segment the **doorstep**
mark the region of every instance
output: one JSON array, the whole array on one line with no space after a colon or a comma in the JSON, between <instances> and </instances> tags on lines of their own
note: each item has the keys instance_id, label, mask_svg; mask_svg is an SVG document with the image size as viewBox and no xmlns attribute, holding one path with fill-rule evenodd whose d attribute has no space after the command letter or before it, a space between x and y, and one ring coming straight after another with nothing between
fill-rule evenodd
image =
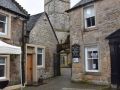
<instances>
[{"instance_id":1,"label":"doorstep","mask_svg":"<svg viewBox=\"0 0 120 90\"><path fill-rule=\"evenodd\" d=\"M13 90L21 88L21 85L12 85L14 86L9 86L4 89L5 90Z\"/></svg>"},{"instance_id":2,"label":"doorstep","mask_svg":"<svg viewBox=\"0 0 120 90\"><path fill-rule=\"evenodd\" d=\"M72 88L64 88L61 90L97 90L95 89L84 89Z\"/></svg>"}]
</instances>

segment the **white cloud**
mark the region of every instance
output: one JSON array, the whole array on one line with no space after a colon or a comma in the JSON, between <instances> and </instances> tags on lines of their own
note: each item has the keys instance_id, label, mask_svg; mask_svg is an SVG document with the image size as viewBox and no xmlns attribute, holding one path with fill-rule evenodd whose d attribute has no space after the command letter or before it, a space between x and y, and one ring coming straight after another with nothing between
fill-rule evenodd
<instances>
[{"instance_id":1,"label":"white cloud","mask_svg":"<svg viewBox=\"0 0 120 90\"><path fill-rule=\"evenodd\" d=\"M32 14L36 14L44 11L44 0L15 0L19 3L20 3L21 6L25 9L27 9L25 10L29 12L27 13L34 15ZM71 0L71 7L75 5L76 3L80 1L81 0Z\"/></svg>"}]
</instances>

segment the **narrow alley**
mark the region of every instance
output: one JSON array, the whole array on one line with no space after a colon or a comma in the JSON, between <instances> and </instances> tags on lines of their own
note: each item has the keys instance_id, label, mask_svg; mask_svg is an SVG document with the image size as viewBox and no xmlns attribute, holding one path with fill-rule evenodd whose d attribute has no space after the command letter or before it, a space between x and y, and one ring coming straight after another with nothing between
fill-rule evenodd
<instances>
[{"instance_id":1,"label":"narrow alley","mask_svg":"<svg viewBox=\"0 0 120 90\"><path fill-rule=\"evenodd\" d=\"M71 74L71 69L69 68L63 68L61 69L62 75L60 77L52 78L44 82L46 83L43 85L41 85L37 87L35 86L27 87L23 90L102 90L103 86L99 86L86 84L78 83L72 83L70 79L71 75L70 72Z\"/></svg>"}]
</instances>

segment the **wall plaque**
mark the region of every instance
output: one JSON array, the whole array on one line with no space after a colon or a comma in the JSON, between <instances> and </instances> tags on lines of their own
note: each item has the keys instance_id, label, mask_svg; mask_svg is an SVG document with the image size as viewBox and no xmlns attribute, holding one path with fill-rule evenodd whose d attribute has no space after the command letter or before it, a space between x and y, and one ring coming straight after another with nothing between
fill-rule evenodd
<instances>
[{"instance_id":1,"label":"wall plaque","mask_svg":"<svg viewBox=\"0 0 120 90\"><path fill-rule=\"evenodd\" d=\"M80 58L80 45L76 44L72 45L72 58Z\"/></svg>"}]
</instances>

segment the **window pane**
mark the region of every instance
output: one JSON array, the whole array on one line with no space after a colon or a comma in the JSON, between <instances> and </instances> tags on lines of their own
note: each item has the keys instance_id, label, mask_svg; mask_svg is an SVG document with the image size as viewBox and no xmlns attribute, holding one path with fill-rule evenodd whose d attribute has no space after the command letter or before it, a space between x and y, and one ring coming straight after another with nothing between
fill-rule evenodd
<instances>
[{"instance_id":1,"label":"window pane","mask_svg":"<svg viewBox=\"0 0 120 90\"><path fill-rule=\"evenodd\" d=\"M0 65L0 77L4 77L5 75L4 76L5 72L5 66L4 65Z\"/></svg>"},{"instance_id":2,"label":"window pane","mask_svg":"<svg viewBox=\"0 0 120 90\"><path fill-rule=\"evenodd\" d=\"M42 54L38 54L37 57L38 61L37 59L37 65L42 65Z\"/></svg>"},{"instance_id":3,"label":"window pane","mask_svg":"<svg viewBox=\"0 0 120 90\"><path fill-rule=\"evenodd\" d=\"M88 59L88 70L93 70L93 65L92 67L93 63L92 59Z\"/></svg>"},{"instance_id":4,"label":"window pane","mask_svg":"<svg viewBox=\"0 0 120 90\"><path fill-rule=\"evenodd\" d=\"M93 69L98 70L98 59L93 59Z\"/></svg>"},{"instance_id":5,"label":"window pane","mask_svg":"<svg viewBox=\"0 0 120 90\"><path fill-rule=\"evenodd\" d=\"M92 58L92 51L88 51L88 58Z\"/></svg>"},{"instance_id":6,"label":"window pane","mask_svg":"<svg viewBox=\"0 0 120 90\"><path fill-rule=\"evenodd\" d=\"M92 6L86 7L84 10L84 17L87 18L94 16L95 16L94 8L93 4Z\"/></svg>"},{"instance_id":7,"label":"window pane","mask_svg":"<svg viewBox=\"0 0 120 90\"><path fill-rule=\"evenodd\" d=\"M0 57L0 64L5 64L5 57Z\"/></svg>"},{"instance_id":8,"label":"window pane","mask_svg":"<svg viewBox=\"0 0 120 90\"><path fill-rule=\"evenodd\" d=\"M5 23L1 22L0 23L0 32L5 33Z\"/></svg>"},{"instance_id":9,"label":"window pane","mask_svg":"<svg viewBox=\"0 0 120 90\"><path fill-rule=\"evenodd\" d=\"M93 51L93 53L92 57L97 59L98 57L98 51Z\"/></svg>"},{"instance_id":10,"label":"window pane","mask_svg":"<svg viewBox=\"0 0 120 90\"><path fill-rule=\"evenodd\" d=\"M91 18L87 18L86 17L87 27L90 27L91 25Z\"/></svg>"},{"instance_id":11,"label":"window pane","mask_svg":"<svg viewBox=\"0 0 120 90\"><path fill-rule=\"evenodd\" d=\"M6 16L0 15L0 20L6 22Z\"/></svg>"},{"instance_id":12,"label":"window pane","mask_svg":"<svg viewBox=\"0 0 120 90\"><path fill-rule=\"evenodd\" d=\"M91 25L94 26L95 26L95 16L93 17L91 17Z\"/></svg>"},{"instance_id":13,"label":"window pane","mask_svg":"<svg viewBox=\"0 0 120 90\"><path fill-rule=\"evenodd\" d=\"M42 53L42 48L38 48L38 52L37 50L38 53Z\"/></svg>"},{"instance_id":14,"label":"window pane","mask_svg":"<svg viewBox=\"0 0 120 90\"><path fill-rule=\"evenodd\" d=\"M98 56L99 58L98 54L99 56L98 52L98 48L97 47L95 48L96 47L90 48L92 47L88 48L87 46L86 51L86 53L84 53L88 55L86 56L85 54L86 58L86 63L87 61L86 66L87 70L93 71L91 70L95 71L94 70L96 71L99 70L99 61L98 63L99 59Z\"/></svg>"}]
</instances>

